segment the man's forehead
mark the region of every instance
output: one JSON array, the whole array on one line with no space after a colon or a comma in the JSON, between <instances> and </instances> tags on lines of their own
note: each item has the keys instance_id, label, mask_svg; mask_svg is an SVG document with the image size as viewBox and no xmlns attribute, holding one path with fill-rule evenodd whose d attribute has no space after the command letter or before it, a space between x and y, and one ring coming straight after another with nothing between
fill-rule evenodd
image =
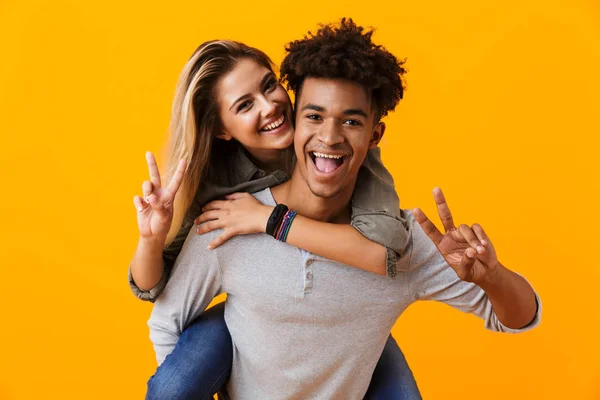
<instances>
[{"instance_id":1,"label":"man's forehead","mask_svg":"<svg viewBox=\"0 0 600 400\"><path fill-rule=\"evenodd\" d=\"M320 78L308 77L303 83L298 106L301 108L308 103L319 106L325 110L334 108L347 109L363 109L367 112L371 111L371 106L370 97L365 88L361 85L353 81L342 79Z\"/></svg>"}]
</instances>

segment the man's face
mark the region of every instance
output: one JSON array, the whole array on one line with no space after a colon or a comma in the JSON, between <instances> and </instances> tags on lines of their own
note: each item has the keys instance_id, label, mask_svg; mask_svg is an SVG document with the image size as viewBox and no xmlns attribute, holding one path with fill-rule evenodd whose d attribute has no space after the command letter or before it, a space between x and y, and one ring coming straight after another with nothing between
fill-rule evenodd
<instances>
[{"instance_id":1,"label":"man's face","mask_svg":"<svg viewBox=\"0 0 600 400\"><path fill-rule=\"evenodd\" d=\"M364 88L358 84L346 80L322 78L308 78L304 81L299 97L296 102L296 127L294 143L297 160L296 166L313 194L318 197L331 198L344 191L353 191L358 172L369 148L376 147L384 132L385 125L375 120L375 114L369 97Z\"/></svg>"}]
</instances>

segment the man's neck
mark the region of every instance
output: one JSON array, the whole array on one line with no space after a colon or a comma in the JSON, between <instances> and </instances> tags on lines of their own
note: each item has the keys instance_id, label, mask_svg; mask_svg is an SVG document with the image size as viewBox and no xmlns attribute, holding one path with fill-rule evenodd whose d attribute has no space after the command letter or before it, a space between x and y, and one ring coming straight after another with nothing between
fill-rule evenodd
<instances>
[{"instance_id":1,"label":"man's neck","mask_svg":"<svg viewBox=\"0 0 600 400\"><path fill-rule=\"evenodd\" d=\"M285 204L292 210L305 217L324 222L341 223L349 223L351 214L350 209L350 202L354 184L348 189L330 198L325 198L319 197L313 194L304 179L298 171L294 170L291 179L283 184L271 189L273 196L277 203L281 203Z\"/></svg>"}]
</instances>

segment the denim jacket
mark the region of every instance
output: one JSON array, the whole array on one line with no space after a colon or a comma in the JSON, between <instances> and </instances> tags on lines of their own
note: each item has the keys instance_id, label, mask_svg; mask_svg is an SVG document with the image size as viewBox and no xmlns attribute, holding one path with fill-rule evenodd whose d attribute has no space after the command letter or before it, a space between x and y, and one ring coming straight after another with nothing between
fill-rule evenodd
<instances>
[{"instance_id":1,"label":"denim jacket","mask_svg":"<svg viewBox=\"0 0 600 400\"><path fill-rule=\"evenodd\" d=\"M398 196L395 190L393 179L381 161L379 147L369 151L360 170L352 200L351 225L367 238L386 247L386 272L389 277L395 277L397 260L403 253L409 237L407 221L401 216ZM132 290L139 299L154 302L165 288L173 266L196 217L200 216L202 206L212 200L222 198L229 193L244 192L252 193L281 184L289 179L287 174L279 170L267 174L255 165L241 146L233 143L234 147L227 157L213 157L208 177L195 195L195 199L185 216L182 225L175 238L163 251L164 271L161 279L156 286L149 290L143 290L137 287L129 270L129 283Z\"/></svg>"}]
</instances>

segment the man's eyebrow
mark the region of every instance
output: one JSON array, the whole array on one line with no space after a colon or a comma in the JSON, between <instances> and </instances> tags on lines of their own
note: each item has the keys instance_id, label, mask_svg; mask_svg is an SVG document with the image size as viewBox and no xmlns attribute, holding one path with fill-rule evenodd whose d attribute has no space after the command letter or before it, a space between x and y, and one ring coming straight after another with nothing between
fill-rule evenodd
<instances>
[{"instance_id":1,"label":"man's eyebrow","mask_svg":"<svg viewBox=\"0 0 600 400\"><path fill-rule=\"evenodd\" d=\"M360 109L348 109L344 111L344 115L360 115L366 118L368 118L368 116L366 112L364 110Z\"/></svg>"},{"instance_id":2,"label":"man's eyebrow","mask_svg":"<svg viewBox=\"0 0 600 400\"><path fill-rule=\"evenodd\" d=\"M325 110L325 108L321 106L310 103L309 103L302 107L301 111L307 110L307 109L316 111L320 112L324 112Z\"/></svg>"},{"instance_id":3,"label":"man's eyebrow","mask_svg":"<svg viewBox=\"0 0 600 400\"><path fill-rule=\"evenodd\" d=\"M274 76L272 72L267 72L260 82L260 86L261 88L265 86L269 79L270 79ZM251 95L248 93L241 96L233 102L233 103L229 109L230 110L240 101L245 98Z\"/></svg>"}]
</instances>

